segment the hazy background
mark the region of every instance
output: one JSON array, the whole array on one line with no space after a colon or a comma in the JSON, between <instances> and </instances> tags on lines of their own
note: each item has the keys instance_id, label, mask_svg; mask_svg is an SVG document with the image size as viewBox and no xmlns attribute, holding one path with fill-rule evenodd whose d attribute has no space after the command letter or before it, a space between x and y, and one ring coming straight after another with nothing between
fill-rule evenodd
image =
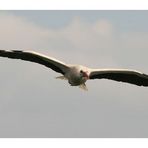
<instances>
[{"instance_id":1,"label":"hazy background","mask_svg":"<svg viewBox=\"0 0 148 148\"><path fill-rule=\"evenodd\" d=\"M77 87L70 87L66 81L55 80L55 77L60 75L43 66L33 63L17 60L8 59L4 58L0 58L0 137L75 137L73 138L85 137L148 137L148 88L134 86L134 85L107 80L92 80L87 82L88 92L83 91ZM0 49L13 49L34 50L54 57L65 62L73 64L80 64L95 68L129 68L138 70L148 74L148 11L0 11Z\"/></svg>"}]
</instances>

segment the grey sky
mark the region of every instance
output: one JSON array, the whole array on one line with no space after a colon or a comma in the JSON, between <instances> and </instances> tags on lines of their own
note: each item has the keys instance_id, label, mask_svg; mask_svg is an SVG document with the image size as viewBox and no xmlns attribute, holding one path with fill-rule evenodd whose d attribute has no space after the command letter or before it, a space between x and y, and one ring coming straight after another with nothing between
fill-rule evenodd
<instances>
[{"instance_id":1,"label":"grey sky","mask_svg":"<svg viewBox=\"0 0 148 148\"><path fill-rule=\"evenodd\" d=\"M58 74L51 70L43 66L37 64L16 60L0 58L1 75L0 80L1 93L0 94L0 137L148 137L148 131L147 127L148 121L148 98L147 96L148 88L141 87L107 80L98 80L86 82L90 91L85 92L76 87L70 87L67 82L54 79ZM1 49L13 49L34 50L54 57L69 63L80 64L96 68L132 68L143 72L148 73L147 60L148 50L148 20L146 19L148 15L148 11L0 11L0 27Z\"/></svg>"}]
</instances>

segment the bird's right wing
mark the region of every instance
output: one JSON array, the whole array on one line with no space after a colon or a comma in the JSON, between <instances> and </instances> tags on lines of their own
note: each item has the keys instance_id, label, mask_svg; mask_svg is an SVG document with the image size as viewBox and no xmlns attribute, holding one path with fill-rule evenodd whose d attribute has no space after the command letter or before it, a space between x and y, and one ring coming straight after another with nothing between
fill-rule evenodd
<instances>
[{"instance_id":1,"label":"bird's right wing","mask_svg":"<svg viewBox=\"0 0 148 148\"><path fill-rule=\"evenodd\" d=\"M51 57L46 56L32 51L28 51L14 50L0 50L0 57L6 57L14 59L19 59L23 60L37 63L45 66L52 69L53 70L64 75L69 68L69 66L62 62L55 59Z\"/></svg>"},{"instance_id":2,"label":"bird's right wing","mask_svg":"<svg viewBox=\"0 0 148 148\"><path fill-rule=\"evenodd\" d=\"M118 81L134 84L140 86L148 86L148 75L142 73L134 70L122 69L93 69L90 71L89 78L92 79L108 79Z\"/></svg>"}]
</instances>

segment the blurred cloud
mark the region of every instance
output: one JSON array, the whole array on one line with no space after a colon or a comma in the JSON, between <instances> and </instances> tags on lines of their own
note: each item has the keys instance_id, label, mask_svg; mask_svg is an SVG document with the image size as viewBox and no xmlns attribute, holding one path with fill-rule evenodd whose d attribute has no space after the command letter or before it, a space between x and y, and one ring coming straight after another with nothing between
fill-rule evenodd
<instances>
[{"instance_id":1,"label":"blurred cloud","mask_svg":"<svg viewBox=\"0 0 148 148\"><path fill-rule=\"evenodd\" d=\"M44 50L54 51L58 50L58 52L65 52L65 51L69 53L79 51L79 55L83 55L83 52L87 52L88 50L97 51L95 50L101 51L101 55L99 57L105 56L110 57L113 50L117 52L112 54L119 55L119 52L125 52L123 50L129 49L133 50L146 49L148 48L147 42L148 38L148 32L139 32L135 31L129 32L131 31L124 32L117 30L112 22L106 19L100 19L93 23L85 21L80 17L74 17L72 21L67 25L61 28L56 29L50 28L45 28L38 25L28 20L18 16L13 15L9 13L0 13L0 33L2 37L1 40L1 48L7 49L11 49L15 48L19 49L25 49L42 50L44 53ZM95 51L93 54L95 57Z\"/></svg>"},{"instance_id":2,"label":"blurred cloud","mask_svg":"<svg viewBox=\"0 0 148 148\"><path fill-rule=\"evenodd\" d=\"M15 48L19 49L20 48L25 49L25 48L29 49L34 47L39 47L43 45L45 43L44 40L46 40L46 39L48 35L46 31L47 30L42 28L38 26L37 26L31 22L28 22L26 19L9 14L5 14L1 13L0 16L0 33L2 37L1 38L1 48L11 49Z\"/></svg>"},{"instance_id":3,"label":"blurred cloud","mask_svg":"<svg viewBox=\"0 0 148 148\"><path fill-rule=\"evenodd\" d=\"M40 51L47 54L48 52L57 55L64 52L64 57L69 57L70 54L74 54L75 56L79 56L81 61L81 58L87 50L94 49L96 49L113 48L112 41L113 34L112 30L112 26L111 23L105 20L100 20L93 24L83 21L80 17L76 17L66 26L62 28L56 29L44 28L33 23L23 18L13 15L5 13L1 14L0 15L0 33L2 37L1 40L1 48L6 49L21 49L26 50L30 49L33 50ZM106 39L108 40L108 44L106 44ZM77 62L74 60L73 58L73 62ZM86 59L88 58L86 55ZM72 62L70 58L69 60ZM82 63L84 59L83 58Z\"/></svg>"}]
</instances>

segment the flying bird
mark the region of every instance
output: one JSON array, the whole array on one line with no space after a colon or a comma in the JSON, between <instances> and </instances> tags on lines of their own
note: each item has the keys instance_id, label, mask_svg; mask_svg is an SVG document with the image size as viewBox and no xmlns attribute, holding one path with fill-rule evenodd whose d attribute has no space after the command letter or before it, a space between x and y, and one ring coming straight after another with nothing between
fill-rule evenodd
<instances>
[{"instance_id":1,"label":"flying bird","mask_svg":"<svg viewBox=\"0 0 148 148\"><path fill-rule=\"evenodd\" d=\"M13 59L19 59L23 60L37 63L45 66L55 71L56 72L63 74L62 75L58 77L55 78L59 79L68 80L69 84L72 86L78 86L83 89L86 90L87 90L86 84L85 84L87 80L100 79L107 79L124 82L140 86L148 86L148 75L145 74L135 70L123 69L94 69L90 68L80 65L73 65L67 64L56 59L52 57L46 56L42 54L32 51L11 50L10 50L0 50L0 57L5 57Z\"/></svg>"}]
</instances>

